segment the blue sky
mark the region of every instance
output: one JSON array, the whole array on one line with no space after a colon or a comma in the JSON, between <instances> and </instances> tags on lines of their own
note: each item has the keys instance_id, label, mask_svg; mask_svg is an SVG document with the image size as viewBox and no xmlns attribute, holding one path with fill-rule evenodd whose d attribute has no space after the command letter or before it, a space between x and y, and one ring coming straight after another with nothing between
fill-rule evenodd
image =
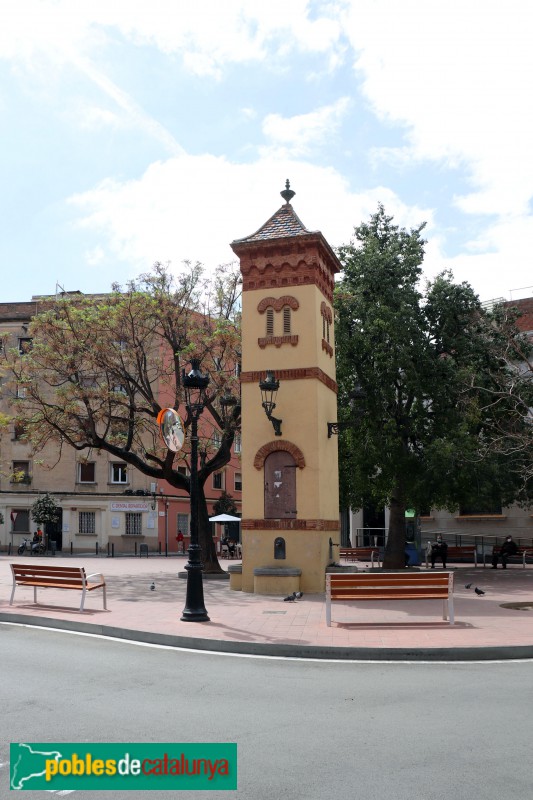
<instances>
[{"instance_id":1,"label":"blue sky","mask_svg":"<svg viewBox=\"0 0 533 800\"><path fill-rule=\"evenodd\" d=\"M371 215L381 201L398 224L410 228L427 221L425 274L430 277L449 267L458 281L468 280L483 299L533 296L533 176L532 141L533 13L525 0L430 0L311 0L197 0L193 3L167 0L1 0L0 9L0 228L1 302L28 300L33 294L53 294L57 284L66 289L100 293L147 270L154 261L170 262L176 270L184 259L203 262L207 270L235 259L228 242L256 231L283 202L279 195L288 177L296 194L292 205L308 229L322 231L333 247L349 241L354 227Z\"/></svg>"}]
</instances>

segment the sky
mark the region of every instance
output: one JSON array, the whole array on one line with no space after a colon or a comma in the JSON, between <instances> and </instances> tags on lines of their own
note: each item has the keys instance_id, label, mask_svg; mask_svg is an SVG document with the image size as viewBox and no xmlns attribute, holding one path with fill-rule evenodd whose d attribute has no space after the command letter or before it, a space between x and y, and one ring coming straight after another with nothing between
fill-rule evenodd
<instances>
[{"instance_id":1,"label":"sky","mask_svg":"<svg viewBox=\"0 0 533 800\"><path fill-rule=\"evenodd\" d=\"M354 230L383 204L397 225L411 229L426 221L424 274L428 279L449 268L457 281L468 281L483 300L533 296L533 112L533 7L523 0L207 0L0 0L0 302L27 301L34 295L66 291L104 292L146 271L158 260L178 271L185 260L203 262L207 271L236 259L229 242L255 232L284 203L279 194L289 178L296 212L308 230L320 230L333 248L351 241Z\"/></svg>"}]
</instances>

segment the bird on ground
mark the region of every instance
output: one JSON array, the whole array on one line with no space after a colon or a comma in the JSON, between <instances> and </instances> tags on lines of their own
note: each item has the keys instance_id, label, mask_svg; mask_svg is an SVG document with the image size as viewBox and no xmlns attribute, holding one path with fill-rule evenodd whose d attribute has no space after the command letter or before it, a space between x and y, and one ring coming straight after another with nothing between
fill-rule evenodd
<instances>
[{"instance_id":1,"label":"bird on ground","mask_svg":"<svg viewBox=\"0 0 533 800\"><path fill-rule=\"evenodd\" d=\"M299 591L298 592L294 592L293 594L296 600L297 599L301 599L303 596L303 592Z\"/></svg>"},{"instance_id":2,"label":"bird on ground","mask_svg":"<svg viewBox=\"0 0 533 800\"><path fill-rule=\"evenodd\" d=\"M284 598L284 602L294 602L296 598L295 598L294 594L293 594Z\"/></svg>"},{"instance_id":3,"label":"bird on ground","mask_svg":"<svg viewBox=\"0 0 533 800\"><path fill-rule=\"evenodd\" d=\"M150 590L153 591L155 591L155 582L152 582L150 586Z\"/></svg>"},{"instance_id":4,"label":"bird on ground","mask_svg":"<svg viewBox=\"0 0 533 800\"><path fill-rule=\"evenodd\" d=\"M477 587L475 587L475 593L480 596L485 594L485 592Z\"/></svg>"},{"instance_id":5,"label":"bird on ground","mask_svg":"<svg viewBox=\"0 0 533 800\"><path fill-rule=\"evenodd\" d=\"M465 589L470 589L472 587L472 583L469 583L465 585Z\"/></svg>"}]
</instances>

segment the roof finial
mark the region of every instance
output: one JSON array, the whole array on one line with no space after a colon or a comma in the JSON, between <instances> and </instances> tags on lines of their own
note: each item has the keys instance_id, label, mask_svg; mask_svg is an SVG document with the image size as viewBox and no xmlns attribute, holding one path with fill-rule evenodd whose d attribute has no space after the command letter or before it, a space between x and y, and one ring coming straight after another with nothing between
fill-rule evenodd
<instances>
[{"instance_id":1,"label":"roof finial","mask_svg":"<svg viewBox=\"0 0 533 800\"><path fill-rule=\"evenodd\" d=\"M286 202L286 204L289 204L292 198L294 197L295 193L294 191L290 189L290 183L288 178L285 185L285 190L281 191L280 193L282 197Z\"/></svg>"}]
</instances>

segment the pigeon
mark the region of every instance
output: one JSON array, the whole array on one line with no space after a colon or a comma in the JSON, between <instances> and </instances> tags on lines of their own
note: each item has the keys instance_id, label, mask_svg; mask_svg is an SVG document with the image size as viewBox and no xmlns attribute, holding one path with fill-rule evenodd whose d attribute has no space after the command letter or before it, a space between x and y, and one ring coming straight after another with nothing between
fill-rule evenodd
<instances>
[{"instance_id":1,"label":"pigeon","mask_svg":"<svg viewBox=\"0 0 533 800\"><path fill-rule=\"evenodd\" d=\"M290 595L284 598L284 602L294 602L296 598L295 598L294 594L292 595Z\"/></svg>"},{"instance_id":2,"label":"pigeon","mask_svg":"<svg viewBox=\"0 0 533 800\"><path fill-rule=\"evenodd\" d=\"M295 599L301 599L303 596L303 592L299 591L294 593L293 592Z\"/></svg>"},{"instance_id":3,"label":"pigeon","mask_svg":"<svg viewBox=\"0 0 533 800\"><path fill-rule=\"evenodd\" d=\"M150 586L150 590L153 591L155 591L155 582L152 582Z\"/></svg>"},{"instance_id":4,"label":"pigeon","mask_svg":"<svg viewBox=\"0 0 533 800\"><path fill-rule=\"evenodd\" d=\"M465 585L465 589L470 589L472 587L472 583L469 583Z\"/></svg>"},{"instance_id":5,"label":"pigeon","mask_svg":"<svg viewBox=\"0 0 533 800\"><path fill-rule=\"evenodd\" d=\"M480 596L485 594L485 592L477 587L475 587L475 593Z\"/></svg>"}]
</instances>

